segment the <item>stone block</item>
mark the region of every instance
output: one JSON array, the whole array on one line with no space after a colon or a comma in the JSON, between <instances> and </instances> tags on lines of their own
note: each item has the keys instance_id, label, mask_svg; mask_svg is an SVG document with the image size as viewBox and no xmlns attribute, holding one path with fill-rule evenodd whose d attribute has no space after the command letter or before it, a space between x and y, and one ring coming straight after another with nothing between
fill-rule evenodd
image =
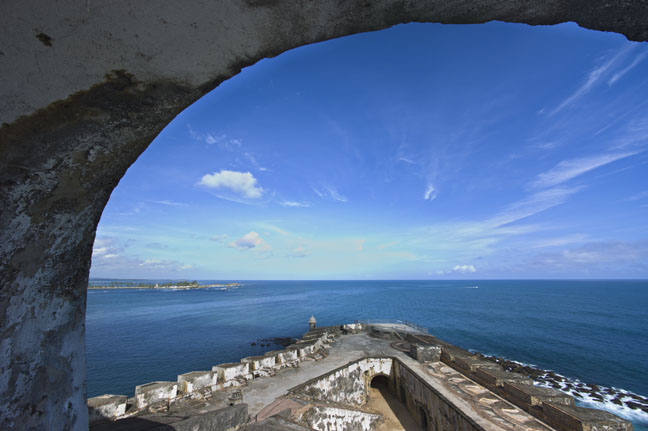
<instances>
[{"instance_id":1,"label":"stone block","mask_svg":"<svg viewBox=\"0 0 648 431\"><path fill-rule=\"evenodd\" d=\"M311 342L305 342L301 343L297 342L295 346L299 349L299 356L302 357L307 356L313 354L316 350L315 343Z\"/></svg>"},{"instance_id":2,"label":"stone block","mask_svg":"<svg viewBox=\"0 0 648 431\"><path fill-rule=\"evenodd\" d=\"M171 400L177 397L178 391L178 382L161 381L157 381L137 386L136 385L135 392L136 405L137 409L142 409L156 405L167 403Z\"/></svg>"},{"instance_id":3,"label":"stone block","mask_svg":"<svg viewBox=\"0 0 648 431\"><path fill-rule=\"evenodd\" d=\"M283 365L285 361L284 355L286 351L280 350L276 350L278 351L273 351L267 352L263 355L267 357L272 356L275 358L275 368L281 368Z\"/></svg>"},{"instance_id":4,"label":"stone block","mask_svg":"<svg viewBox=\"0 0 648 431\"><path fill-rule=\"evenodd\" d=\"M284 362L291 362L297 360L299 356L299 353L297 348L292 348L288 347L284 352L283 356L284 360Z\"/></svg>"},{"instance_id":5,"label":"stone block","mask_svg":"<svg viewBox=\"0 0 648 431\"><path fill-rule=\"evenodd\" d=\"M528 377L521 374L505 371L501 369L481 368L477 368L473 375L473 379L478 383L497 393L505 382L523 384L528 385L532 385L532 380Z\"/></svg>"},{"instance_id":6,"label":"stone block","mask_svg":"<svg viewBox=\"0 0 648 431\"><path fill-rule=\"evenodd\" d=\"M241 359L241 362L245 362L249 363L249 368L250 372L265 369L271 368L275 366L275 356L253 356Z\"/></svg>"},{"instance_id":7,"label":"stone block","mask_svg":"<svg viewBox=\"0 0 648 431\"><path fill-rule=\"evenodd\" d=\"M342 325L342 334L346 333L344 332L354 334L362 332L365 329L363 325L359 323L356 323L352 324L346 324Z\"/></svg>"},{"instance_id":8,"label":"stone block","mask_svg":"<svg viewBox=\"0 0 648 431\"><path fill-rule=\"evenodd\" d=\"M415 359L420 362L435 362L440 360L441 352L441 347L434 345L430 345L410 344L410 355Z\"/></svg>"},{"instance_id":9,"label":"stone block","mask_svg":"<svg viewBox=\"0 0 648 431\"><path fill-rule=\"evenodd\" d=\"M186 373L178 376L179 390L184 393L187 394L204 391L204 390L213 388L217 383L217 373L213 371L193 371L195 372Z\"/></svg>"},{"instance_id":10,"label":"stone block","mask_svg":"<svg viewBox=\"0 0 648 431\"><path fill-rule=\"evenodd\" d=\"M519 407L529 412L534 412L534 407L541 407L543 403L550 403L573 406L574 402L573 397L555 389L509 382L504 382L500 392L502 396Z\"/></svg>"},{"instance_id":11,"label":"stone block","mask_svg":"<svg viewBox=\"0 0 648 431\"><path fill-rule=\"evenodd\" d=\"M544 421L555 429L562 431L632 431L633 427L631 423L611 413L601 410L580 407L568 405L564 405L546 402L543 406Z\"/></svg>"},{"instance_id":12,"label":"stone block","mask_svg":"<svg viewBox=\"0 0 648 431\"><path fill-rule=\"evenodd\" d=\"M220 364L212 367L212 371L217 372L217 382L224 383L246 375L250 373L250 367L249 363L245 362L240 362L238 363L230 363Z\"/></svg>"},{"instance_id":13,"label":"stone block","mask_svg":"<svg viewBox=\"0 0 648 431\"><path fill-rule=\"evenodd\" d=\"M464 374L470 377L475 373L477 369L487 369L502 370L502 368L499 364L489 361L481 359L477 357L461 355L456 354L452 363L453 367Z\"/></svg>"},{"instance_id":14,"label":"stone block","mask_svg":"<svg viewBox=\"0 0 648 431\"><path fill-rule=\"evenodd\" d=\"M98 422L109 420L114 420L125 414L127 405L127 396L123 395L116 395L107 394L96 397L90 398L87 401L89 417L89 422L91 425Z\"/></svg>"}]
</instances>

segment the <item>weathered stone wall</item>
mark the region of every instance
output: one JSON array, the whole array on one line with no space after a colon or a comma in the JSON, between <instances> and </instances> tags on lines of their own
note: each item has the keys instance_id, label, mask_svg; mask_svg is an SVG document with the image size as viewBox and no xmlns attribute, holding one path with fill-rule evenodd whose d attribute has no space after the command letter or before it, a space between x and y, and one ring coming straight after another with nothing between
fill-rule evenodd
<instances>
[{"instance_id":1,"label":"weathered stone wall","mask_svg":"<svg viewBox=\"0 0 648 431\"><path fill-rule=\"evenodd\" d=\"M362 405L366 402L368 391L369 383L374 376L379 375L390 376L392 365L392 358L366 358L346 365L308 382L298 386L290 391L295 395L309 399L329 402L349 404Z\"/></svg>"},{"instance_id":2,"label":"weathered stone wall","mask_svg":"<svg viewBox=\"0 0 648 431\"><path fill-rule=\"evenodd\" d=\"M96 226L110 194L127 169L157 135L179 112L217 85L257 61L306 44L408 22L480 23L495 20L547 25L572 20L587 28L619 32L634 40L648 40L648 5L642 0L604 1L578 0L452 1L448 0L345 2L331 0L295 2L288 0L261 2L254 0L125 1L93 2L82 0L44 2L37 0L6 0L0 6L0 27L4 29L0 46L0 107L0 203L0 305L2 324L0 347L0 429L86 429L84 325L87 281Z\"/></svg>"},{"instance_id":3,"label":"weathered stone wall","mask_svg":"<svg viewBox=\"0 0 648 431\"><path fill-rule=\"evenodd\" d=\"M470 420L458 409L447 401L399 361L395 361L391 378L390 386L395 388L396 393L400 399L404 402L413 417L419 418L419 407L425 411L430 429L443 430L481 431L480 427Z\"/></svg>"},{"instance_id":4,"label":"weathered stone wall","mask_svg":"<svg viewBox=\"0 0 648 431\"><path fill-rule=\"evenodd\" d=\"M333 430L358 431L370 431L376 428L382 418L380 415L362 411L330 406L324 405L314 405L299 413L296 418L300 422L307 424L311 429L324 431Z\"/></svg>"}]
</instances>

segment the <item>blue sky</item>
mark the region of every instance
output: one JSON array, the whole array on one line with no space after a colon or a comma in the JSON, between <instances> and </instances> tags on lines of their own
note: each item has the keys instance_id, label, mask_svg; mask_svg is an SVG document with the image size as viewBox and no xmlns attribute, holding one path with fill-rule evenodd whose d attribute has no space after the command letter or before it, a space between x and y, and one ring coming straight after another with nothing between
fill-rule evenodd
<instances>
[{"instance_id":1,"label":"blue sky","mask_svg":"<svg viewBox=\"0 0 648 431\"><path fill-rule=\"evenodd\" d=\"M256 279L647 278L648 269L648 43L629 43L623 36L580 29L574 24L535 27L491 22L484 25L411 24L302 47L248 67L181 113L158 137L121 180L103 213L94 247L91 276L123 278Z\"/></svg>"}]
</instances>

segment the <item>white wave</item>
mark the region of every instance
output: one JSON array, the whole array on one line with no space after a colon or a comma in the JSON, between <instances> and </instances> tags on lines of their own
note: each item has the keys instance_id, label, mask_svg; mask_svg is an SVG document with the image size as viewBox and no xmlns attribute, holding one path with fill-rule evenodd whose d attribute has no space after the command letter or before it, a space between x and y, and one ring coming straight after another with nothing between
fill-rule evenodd
<instances>
[{"instance_id":1,"label":"white wave","mask_svg":"<svg viewBox=\"0 0 648 431\"><path fill-rule=\"evenodd\" d=\"M645 424L648 424L648 413L640 409L630 407L626 403L631 402L648 407L648 398L623 389L611 388L596 385L599 389L593 392L599 397L595 397L589 392L593 390L593 387L576 379L571 379L561 375L554 373L561 381L554 381L560 386L559 390L574 397L578 405L593 408L605 410L633 422ZM534 385L544 387L554 388L549 381L542 381L534 380ZM611 401L618 397L624 405L620 405ZM545 373L541 378L548 376ZM613 395L607 392L614 391ZM596 399L601 397L603 401Z\"/></svg>"}]
</instances>

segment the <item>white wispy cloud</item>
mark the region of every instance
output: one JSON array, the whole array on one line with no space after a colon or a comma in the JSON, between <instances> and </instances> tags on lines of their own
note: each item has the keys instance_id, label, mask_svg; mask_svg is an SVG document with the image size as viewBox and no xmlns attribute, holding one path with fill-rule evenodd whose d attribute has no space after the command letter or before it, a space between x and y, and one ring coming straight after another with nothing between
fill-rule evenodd
<instances>
[{"instance_id":1,"label":"white wispy cloud","mask_svg":"<svg viewBox=\"0 0 648 431\"><path fill-rule=\"evenodd\" d=\"M218 234L208 238L212 241L222 243L226 242L228 238L228 235L226 234Z\"/></svg>"},{"instance_id":2,"label":"white wispy cloud","mask_svg":"<svg viewBox=\"0 0 648 431\"><path fill-rule=\"evenodd\" d=\"M313 186L312 190L322 199L327 200L332 200L340 202L348 202L348 198L337 191L334 187L328 186L323 186L318 188Z\"/></svg>"},{"instance_id":3,"label":"white wispy cloud","mask_svg":"<svg viewBox=\"0 0 648 431\"><path fill-rule=\"evenodd\" d=\"M647 190L635 194L625 199L625 200L630 201L635 201L644 199L648 198L648 190Z\"/></svg>"},{"instance_id":4,"label":"white wispy cloud","mask_svg":"<svg viewBox=\"0 0 648 431\"><path fill-rule=\"evenodd\" d=\"M490 228L497 227L526 218L566 202L569 197L582 189L581 187L573 187L569 188L561 187L555 187L534 193L525 198L508 205L495 216L489 219L484 225Z\"/></svg>"},{"instance_id":5,"label":"white wispy cloud","mask_svg":"<svg viewBox=\"0 0 648 431\"><path fill-rule=\"evenodd\" d=\"M397 158L397 161L403 162L407 164L415 164L417 163L409 158L402 156L401 156Z\"/></svg>"},{"instance_id":6,"label":"white wispy cloud","mask_svg":"<svg viewBox=\"0 0 648 431\"><path fill-rule=\"evenodd\" d=\"M179 207L183 206L187 206L188 204L182 202L178 202L167 200L162 200L160 201L153 201L153 203L160 204L160 205L173 206Z\"/></svg>"},{"instance_id":7,"label":"white wispy cloud","mask_svg":"<svg viewBox=\"0 0 648 431\"><path fill-rule=\"evenodd\" d=\"M265 241L257 232L251 231L240 238L230 243L230 247L236 248L242 250L257 249L263 251L268 251L272 248Z\"/></svg>"},{"instance_id":8,"label":"white wispy cloud","mask_svg":"<svg viewBox=\"0 0 648 431\"><path fill-rule=\"evenodd\" d=\"M286 207L290 207L301 208L310 207L310 203L306 202L288 201L283 201L279 203L281 204L279 205Z\"/></svg>"},{"instance_id":9,"label":"white wispy cloud","mask_svg":"<svg viewBox=\"0 0 648 431\"><path fill-rule=\"evenodd\" d=\"M212 145L221 142L226 139L226 135L225 134L217 135L207 134L204 139L207 144Z\"/></svg>"},{"instance_id":10,"label":"white wispy cloud","mask_svg":"<svg viewBox=\"0 0 648 431\"><path fill-rule=\"evenodd\" d=\"M547 238L540 240L535 241L530 244L531 247L536 248L561 247L570 244L581 243L586 241L588 237L582 234L573 234L559 237Z\"/></svg>"},{"instance_id":11,"label":"white wispy cloud","mask_svg":"<svg viewBox=\"0 0 648 431\"><path fill-rule=\"evenodd\" d=\"M226 189L237 194L242 197L252 199L257 199L261 197L264 191L257 183L257 179L249 172L241 172L225 170L211 174L207 174L202 177L199 184L209 188L220 189Z\"/></svg>"},{"instance_id":12,"label":"white wispy cloud","mask_svg":"<svg viewBox=\"0 0 648 431\"><path fill-rule=\"evenodd\" d=\"M437 196L437 192L433 184L428 184L428 185L425 192L423 196L424 200L434 200Z\"/></svg>"},{"instance_id":13,"label":"white wispy cloud","mask_svg":"<svg viewBox=\"0 0 648 431\"><path fill-rule=\"evenodd\" d=\"M553 116L585 95L609 72L618 60L626 55L630 49L632 49L633 45L629 45L628 47L622 50L604 63L590 71L582 85L575 91L561 102L556 108L549 112L549 117Z\"/></svg>"},{"instance_id":14,"label":"white wispy cloud","mask_svg":"<svg viewBox=\"0 0 648 431\"><path fill-rule=\"evenodd\" d=\"M91 273L96 275L98 273L105 272L102 276L113 276L113 274L120 274L125 277L136 277L143 274L161 276L161 274L168 274L182 272L193 268L193 266L179 261L159 258L145 258L126 253L126 248L135 241L131 240L121 240L111 237L97 237L94 244L93 249ZM156 244L152 244L155 249L163 248Z\"/></svg>"},{"instance_id":15,"label":"white wispy cloud","mask_svg":"<svg viewBox=\"0 0 648 431\"><path fill-rule=\"evenodd\" d=\"M635 67L648 56L648 51L644 51L635 57L631 63L627 66L618 72L613 75L608 81L608 85L612 85L615 83L626 74Z\"/></svg>"},{"instance_id":16,"label":"white wispy cloud","mask_svg":"<svg viewBox=\"0 0 648 431\"><path fill-rule=\"evenodd\" d=\"M297 258L301 258L305 257L309 254L307 250L303 246L299 246L295 248L288 254L288 257Z\"/></svg>"},{"instance_id":17,"label":"white wispy cloud","mask_svg":"<svg viewBox=\"0 0 648 431\"><path fill-rule=\"evenodd\" d=\"M637 154L637 152L622 152L614 153L604 154L562 161L553 168L546 172L539 174L536 180L530 185L535 188L542 188L555 186L572 179L589 171L621 159Z\"/></svg>"}]
</instances>

